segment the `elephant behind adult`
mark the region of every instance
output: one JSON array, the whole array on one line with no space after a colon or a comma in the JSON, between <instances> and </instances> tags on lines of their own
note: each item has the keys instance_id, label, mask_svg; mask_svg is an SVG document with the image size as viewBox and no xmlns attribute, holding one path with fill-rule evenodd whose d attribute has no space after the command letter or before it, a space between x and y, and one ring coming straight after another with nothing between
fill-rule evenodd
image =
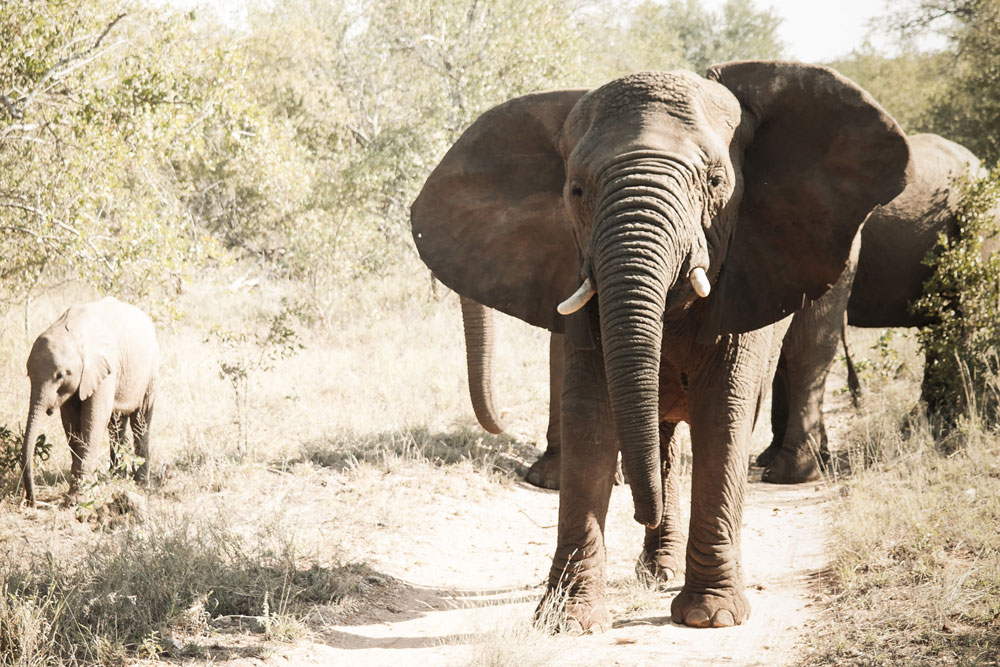
<instances>
[{"instance_id":1,"label":"elephant behind adult","mask_svg":"<svg viewBox=\"0 0 1000 667\"><path fill-rule=\"evenodd\" d=\"M898 125L863 91L830 69L780 62L744 62L713 67L707 80L687 72L634 74L594 89L540 93L511 100L483 114L462 136L434 170L411 209L414 238L421 257L442 282L464 296L553 331L567 333L562 401L559 530L546 599L565 592L565 615L583 630L607 629L611 621L604 601L604 525L619 447L630 482L636 520L647 528L641 563L662 580L685 567L685 584L672 604L672 619L693 626L721 626L742 623L748 616L739 550L749 437L774 371L789 315L810 299L819 298L841 275L859 226L874 206L892 200L903 188L910 155ZM689 421L692 444L692 509L685 557L677 551L679 523L670 495L675 491L674 425Z\"/></svg>"},{"instance_id":2,"label":"elephant behind adult","mask_svg":"<svg viewBox=\"0 0 1000 667\"><path fill-rule=\"evenodd\" d=\"M136 481L147 482L149 467L149 427L152 418L158 368L158 348L153 324L147 315L137 308L110 296L95 302L72 306L35 340L27 361L27 370L31 385L30 401L22 450L22 480L29 505L35 502L32 462L41 419L59 409L63 426L72 454L70 493L77 492L80 480L89 472L89 453L99 444L106 432L110 434L112 467L117 459L116 444L124 441L126 421L130 422L136 454L144 460L135 471Z\"/></svg>"},{"instance_id":3,"label":"elephant behind adult","mask_svg":"<svg viewBox=\"0 0 1000 667\"><path fill-rule=\"evenodd\" d=\"M495 407L493 383L493 363L495 352L495 334L494 315L492 310L473 300L460 295L467 360L467 367L470 395L476 417L482 427L490 433L499 434L505 430L499 411ZM527 482L540 488L559 489L559 455L561 447L560 411L564 351L563 336L557 333L551 333L549 347L549 412L546 436L546 450L530 467L524 477Z\"/></svg>"},{"instance_id":4,"label":"elephant behind adult","mask_svg":"<svg viewBox=\"0 0 1000 667\"><path fill-rule=\"evenodd\" d=\"M765 466L763 481L778 483L802 483L820 478L820 461L829 457L822 411L826 380L840 342L844 321L857 327L911 327L929 324L929 317L913 312L909 306L923 294L923 285L933 272L922 260L936 244L940 233L955 234L961 194L953 179L980 168L980 161L964 147L935 134L919 134L909 137L915 171L904 191L890 203L873 211L859 235L860 251L855 262L849 263L837 284L825 296L796 313L785 339L772 391L772 444L757 457L757 464Z\"/></svg>"}]
</instances>

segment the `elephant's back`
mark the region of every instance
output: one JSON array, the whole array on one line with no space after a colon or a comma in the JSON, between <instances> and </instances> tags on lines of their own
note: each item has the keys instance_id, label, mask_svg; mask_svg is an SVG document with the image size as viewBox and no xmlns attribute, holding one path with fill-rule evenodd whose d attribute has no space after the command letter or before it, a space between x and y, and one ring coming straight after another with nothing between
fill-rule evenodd
<instances>
[{"instance_id":1,"label":"elephant's back","mask_svg":"<svg viewBox=\"0 0 1000 667\"><path fill-rule=\"evenodd\" d=\"M864 225L858 268L848 307L848 320L851 325L865 327L917 326L926 323L926 318L915 316L909 310L910 304L921 295L923 283L930 275L930 270L921 261L935 245L940 231L951 233L956 223L955 213L961 196L952 181L970 170L979 170L979 160L963 146L933 134L918 134L910 137L914 166L913 178L898 197L873 212Z\"/></svg>"}]
</instances>

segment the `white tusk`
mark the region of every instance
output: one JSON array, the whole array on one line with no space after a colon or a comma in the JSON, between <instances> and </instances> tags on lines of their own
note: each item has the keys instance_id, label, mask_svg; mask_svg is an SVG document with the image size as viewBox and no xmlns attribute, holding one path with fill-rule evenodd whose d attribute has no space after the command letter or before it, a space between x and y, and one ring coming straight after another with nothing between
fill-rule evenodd
<instances>
[{"instance_id":1,"label":"white tusk","mask_svg":"<svg viewBox=\"0 0 1000 667\"><path fill-rule=\"evenodd\" d=\"M592 286L590 279L586 278L574 294L557 306L557 311L563 315L569 315L579 310L592 298L596 291Z\"/></svg>"},{"instance_id":2,"label":"white tusk","mask_svg":"<svg viewBox=\"0 0 1000 667\"><path fill-rule=\"evenodd\" d=\"M690 271L688 277L695 292L698 296L703 298L708 296L711 290L711 286L709 282L704 268L700 267L696 267Z\"/></svg>"}]
</instances>

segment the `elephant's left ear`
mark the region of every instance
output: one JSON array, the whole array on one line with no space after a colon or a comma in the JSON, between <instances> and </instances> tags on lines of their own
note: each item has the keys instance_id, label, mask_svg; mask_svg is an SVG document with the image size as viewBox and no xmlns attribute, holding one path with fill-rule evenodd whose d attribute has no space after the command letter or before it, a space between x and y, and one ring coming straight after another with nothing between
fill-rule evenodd
<instances>
[{"instance_id":1,"label":"elephant's left ear","mask_svg":"<svg viewBox=\"0 0 1000 667\"><path fill-rule=\"evenodd\" d=\"M82 351L83 361L82 373L78 393L81 400L86 400L90 398L103 381L112 373L111 359L113 354L114 344L113 340L103 336L94 336L84 342Z\"/></svg>"},{"instance_id":2,"label":"elephant's left ear","mask_svg":"<svg viewBox=\"0 0 1000 667\"><path fill-rule=\"evenodd\" d=\"M873 208L894 199L905 187L911 167L908 143L898 124L863 89L830 68L778 61L745 61L713 66L707 76L728 88L743 106L743 121L737 136L748 137L743 154L744 189L737 223L700 340L757 329L779 320L825 293L838 279L846 265L855 233Z\"/></svg>"}]
</instances>

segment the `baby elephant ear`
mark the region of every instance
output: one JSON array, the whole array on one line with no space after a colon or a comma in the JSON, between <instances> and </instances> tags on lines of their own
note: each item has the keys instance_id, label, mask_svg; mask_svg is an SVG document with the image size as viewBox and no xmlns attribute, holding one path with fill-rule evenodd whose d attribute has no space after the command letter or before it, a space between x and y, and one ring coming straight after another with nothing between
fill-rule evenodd
<instances>
[{"instance_id":1,"label":"baby elephant ear","mask_svg":"<svg viewBox=\"0 0 1000 667\"><path fill-rule=\"evenodd\" d=\"M702 339L757 329L777 321L825 293L836 282L846 265L854 236L872 208L888 202L903 190L911 167L907 140L896 122L861 88L832 69L796 63L747 61L713 66L707 76L728 88L743 105L743 118L738 136L746 138L742 169L744 188L737 223L702 333Z\"/></svg>"},{"instance_id":2,"label":"baby elephant ear","mask_svg":"<svg viewBox=\"0 0 1000 667\"><path fill-rule=\"evenodd\" d=\"M84 335L84 339L81 344L81 352L83 360L80 383L78 393L81 400L88 400L97 389L112 373L111 359L116 347L115 340L111 334L96 323L91 322Z\"/></svg>"},{"instance_id":3,"label":"baby elephant ear","mask_svg":"<svg viewBox=\"0 0 1000 667\"><path fill-rule=\"evenodd\" d=\"M111 367L107 354L100 351L91 351L84 355L84 361L82 369L82 375L78 392L81 400L88 400L100 385L111 373Z\"/></svg>"},{"instance_id":4,"label":"baby elephant ear","mask_svg":"<svg viewBox=\"0 0 1000 667\"><path fill-rule=\"evenodd\" d=\"M419 255L440 281L460 294L538 326L562 333L563 325L555 307L578 287L580 278L578 253L563 206L564 162L556 144L567 115L585 91L579 90L533 94L511 100L484 113L458 140L433 171L411 208L412 231Z\"/></svg>"}]
</instances>

